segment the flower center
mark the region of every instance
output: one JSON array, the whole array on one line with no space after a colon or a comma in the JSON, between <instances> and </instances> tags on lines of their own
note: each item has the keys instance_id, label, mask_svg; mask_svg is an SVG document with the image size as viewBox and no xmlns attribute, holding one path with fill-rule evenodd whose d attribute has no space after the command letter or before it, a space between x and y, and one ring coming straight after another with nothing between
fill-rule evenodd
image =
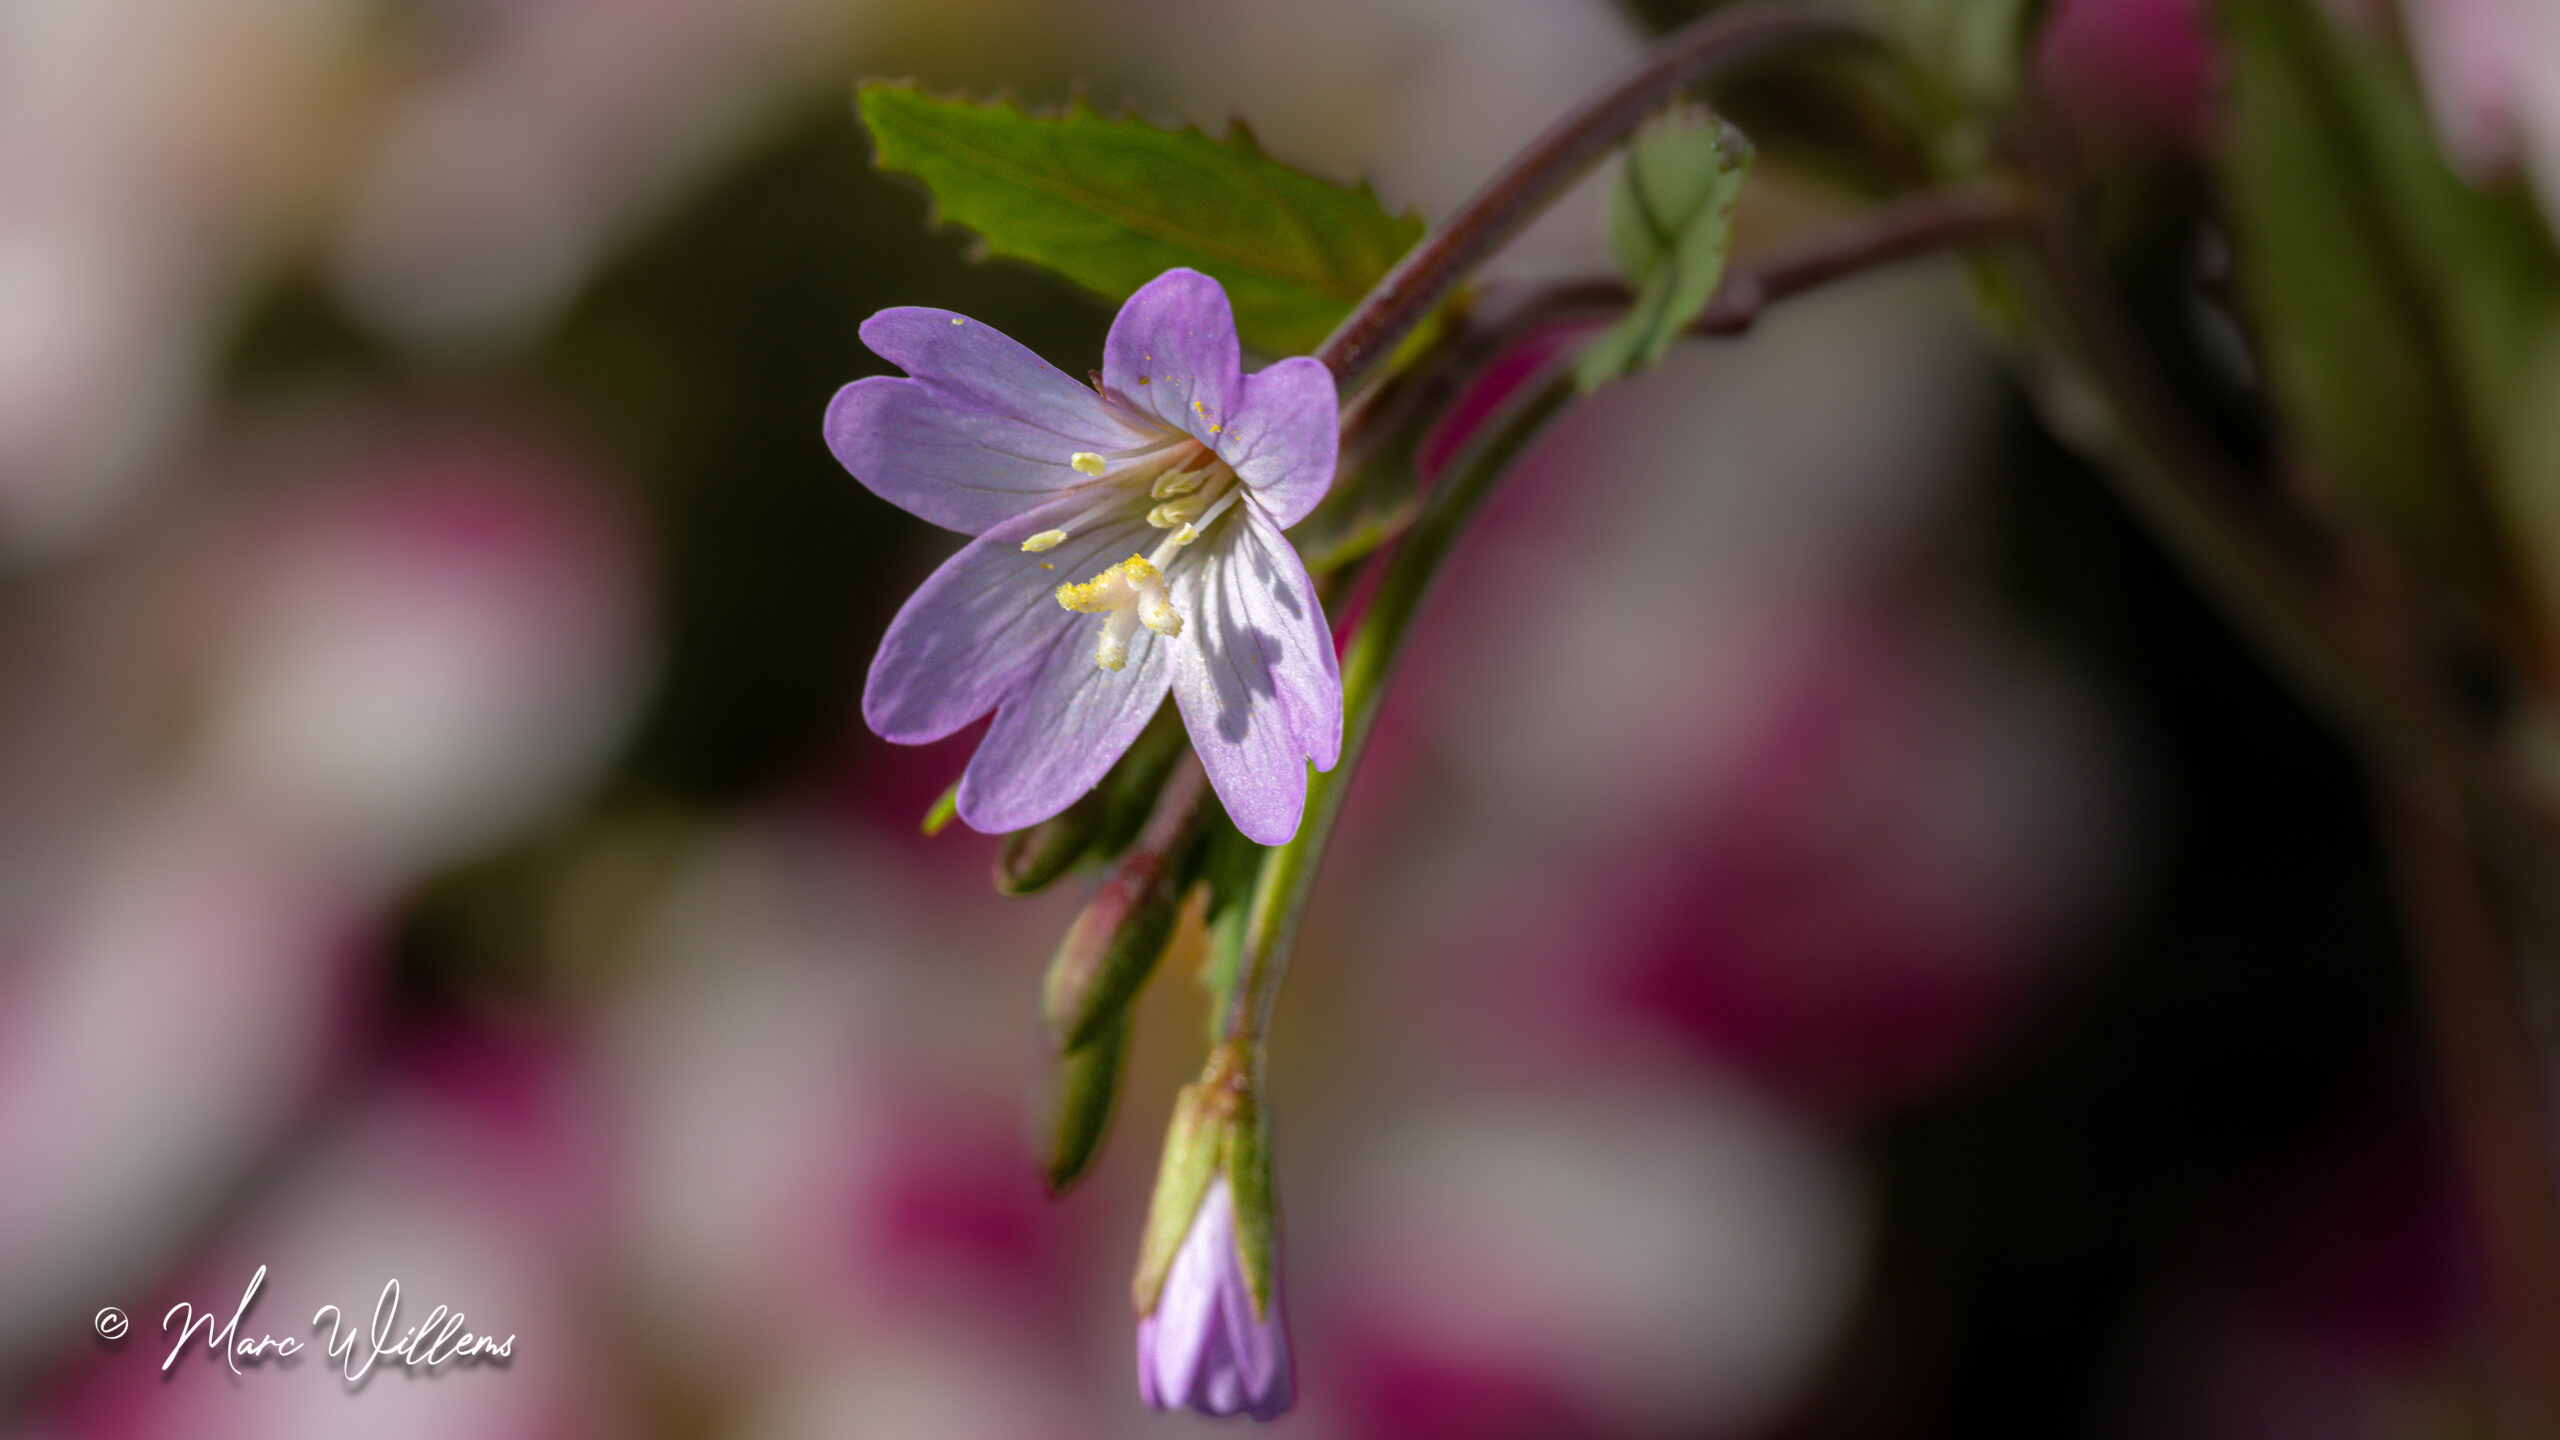
<instances>
[{"instance_id":1,"label":"flower center","mask_svg":"<svg viewBox=\"0 0 2560 1440\"><path fill-rule=\"evenodd\" d=\"M1170 602L1166 575L1183 551L1246 492L1232 468L1205 445L1178 434L1112 454L1076 451L1066 463L1079 474L1090 477L1097 501L1057 526L1025 538L1019 548L1032 554L1051 550L1094 522L1128 514L1141 488L1152 505L1144 514L1148 525L1167 533L1150 554L1133 556L1084 581L1061 584L1054 593L1059 604L1068 610L1105 616L1095 659L1102 668L1118 671L1126 665L1129 643L1140 624L1170 639L1182 634L1183 621Z\"/></svg>"},{"instance_id":2,"label":"flower center","mask_svg":"<svg viewBox=\"0 0 2560 1440\"><path fill-rule=\"evenodd\" d=\"M1170 639L1181 634L1183 621L1171 605L1162 571L1146 558L1134 555L1087 581L1061 584L1056 591L1057 602L1067 610L1106 616L1095 659L1102 668L1117 671L1125 666L1129 642L1138 623Z\"/></svg>"}]
</instances>

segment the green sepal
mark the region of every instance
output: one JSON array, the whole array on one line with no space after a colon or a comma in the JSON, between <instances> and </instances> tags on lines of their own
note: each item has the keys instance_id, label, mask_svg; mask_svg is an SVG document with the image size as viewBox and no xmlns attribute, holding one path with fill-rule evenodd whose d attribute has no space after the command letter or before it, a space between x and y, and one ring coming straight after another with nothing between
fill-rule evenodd
<instances>
[{"instance_id":1,"label":"green sepal","mask_svg":"<svg viewBox=\"0 0 2560 1440\"><path fill-rule=\"evenodd\" d=\"M1367 185L1343 186L1311 176L1266 155L1242 123L1214 138L1191 126L1168 131L1129 117L1105 117L1080 98L1054 114L1030 114L1011 102L934 97L909 84L874 82L861 86L856 101L882 167L915 176L932 192L942 218L977 232L988 252L1045 266L1115 302L1176 265L1193 267L1218 279L1232 301L1241 338L1249 349L1276 355L1310 353L1424 231L1416 214L1390 215Z\"/></svg>"},{"instance_id":2,"label":"green sepal","mask_svg":"<svg viewBox=\"0 0 2560 1440\"><path fill-rule=\"evenodd\" d=\"M1252 1091L1248 1088L1240 1097L1237 1113L1227 1132L1225 1167L1234 1199L1238 1255L1252 1293L1257 1321L1268 1320L1275 1284L1277 1244L1276 1210L1269 1158L1268 1130Z\"/></svg>"},{"instance_id":3,"label":"green sepal","mask_svg":"<svg viewBox=\"0 0 2560 1440\"><path fill-rule=\"evenodd\" d=\"M1051 1194L1063 1194L1089 1171L1099 1153L1114 1114L1130 1033L1128 1013L1124 1008L1106 1015L1088 1041L1059 1055L1048 1079L1050 1087L1043 1151L1043 1178Z\"/></svg>"},{"instance_id":4,"label":"green sepal","mask_svg":"<svg viewBox=\"0 0 2560 1440\"><path fill-rule=\"evenodd\" d=\"M1200 1078L1177 1094L1133 1279L1133 1303L1140 1318L1153 1314L1171 1265L1197 1216L1202 1201L1225 1160L1229 1146L1228 1135L1244 1095L1245 1079L1241 1048L1230 1045L1213 1050Z\"/></svg>"},{"instance_id":5,"label":"green sepal","mask_svg":"<svg viewBox=\"0 0 2560 1440\"><path fill-rule=\"evenodd\" d=\"M1720 283L1733 235L1733 216L1753 154L1751 143L1737 130L1699 107L1682 107L1648 122L1631 143L1612 196L1608 220L1609 247L1636 294L1626 313L1586 347L1576 365L1576 382L1585 393L1661 360L1686 327L1703 313Z\"/></svg>"}]
</instances>

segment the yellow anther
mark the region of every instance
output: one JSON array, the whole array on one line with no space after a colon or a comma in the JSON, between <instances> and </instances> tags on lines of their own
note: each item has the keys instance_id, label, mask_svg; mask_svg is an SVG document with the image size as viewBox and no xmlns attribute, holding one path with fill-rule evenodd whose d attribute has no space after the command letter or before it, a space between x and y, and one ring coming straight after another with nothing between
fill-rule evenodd
<instances>
[{"instance_id":1,"label":"yellow anther","mask_svg":"<svg viewBox=\"0 0 2560 1440\"><path fill-rule=\"evenodd\" d=\"M1196 519L1208 508L1208 497L1195 493L1168 500L1152 508L1146 517L1149 524L1159 529L1174 529Z\"/></svg>"},{"instance_id":2,"label":"yellow anther","mask_svg":"<svg viewBox=\"0 0 2560 1440\"><path fill-rule=\"evenodd\" d=\"M1104 473L1106 463L1103 456L1095 452L1077 452L1069 459L1071 468L1080 473L1090 477L1098 477Z\"/></svg>"},{"instance_id":3,"label":"yellow anther","mask_svg":"<svg viewBox=\"0 0 2560 1440\"><path fill-rule=\"evenodd\" d=\"M956 316L951 319L951 323L954 327L965 325L965 318Z\"/></svg>"},{"instance_id":4,"label":"yellow anther","mask_svg":"<svg viewBox=\"0 0 2560 1440\"><path fill-rule=\"evenodd\" d=\"M1210 473L1207 468L1197 470L1168 472L1160 476L1150 488L1151 498L1161 500L1190 493L1200 488Z\"/></svg>"},{"instance_id":5,"label":"yellow anther","mask_svg":"<svg viewBox=\"0 0 2560 1440\"><path fill-rule=\"evenodd\" d=\"M1060 529L1050 529L1035 534L1022 541L1020 547L1025 552L1042 552L1053 548L1068 538L1068 532Z\"/></svg>"},{"instance_id":6,"label":"yellow anther","mask_svg":"<svg viewBox=\"0 0 2560 1440\"><path fill-rule=\"evenodd\" d=\"M1067 610L1083 613L1106 613L1112 608L1104 596L1105 589L1116 574L1116 570L1107 570L1090 581L1062 583L1055 592L1057 602Z\"/></svg>"},{"instance_id":7,"label":"yellow anther","mask_svg":"<svg viewBox=\"0 0 2560 1440\"><path fill-rule=\"evenodd\" d=\"M1038 568L1047 571L1054 571L1055 565L1049 562L1038 562Z\"/></svg>"},{"instance_id":8,"label":"yellow anther","mask_svg":"<svg viewBox=\"0 0 2560 1440\"><path fill-rule=\"evenodd\" d=\"M1198 538L1198 532L1192 524L1186 523L1169 538L1175 546L1187 546Z\"/></svg>"},{"instance_id":9,"label":"yellow anther","mask_svg":"<svg viewBox=\"0 0 2560 1440\"><path fill-rule=\"evenodd\" d=\"M1128 560L1105 569L1088 581L1063 583L1056 591L1058 602L1066 609L1086 613L1107 613L1121 607L1142 588L1161 581L1160 572L1142 556L1132 555Z\"/></svg>"}]
</instances>

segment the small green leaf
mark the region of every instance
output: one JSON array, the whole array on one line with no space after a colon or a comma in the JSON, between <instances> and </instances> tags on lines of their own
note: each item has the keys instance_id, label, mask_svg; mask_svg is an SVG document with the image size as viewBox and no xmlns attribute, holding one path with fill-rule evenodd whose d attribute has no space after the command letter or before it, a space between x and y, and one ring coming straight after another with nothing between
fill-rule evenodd
<instances>
[{"instance_id":1,"label":"small green leaf","mask_svg":"<svg viewBox=\"0 0 2560 1440\"><path fill-rule=\"evenodd\" d=\"M977 231L989 252L1043 265L1116 302L1171 267L1190 266L1211 275L1227 289L1245 346L1271 355L1311 352L1424 230L1418 215L1390 216L1366 184L1346 188L1308 175L1267 156L1240 122L1220 139L1190 127L1166 131L1132 118L1105 118L1079 99L1058 115L1033 115L1011 103L935 98L910 85L875 82L862 86L857 100L881 167L916 176L933 193L942 218Z\"/></svg>"},{"instance_id":2,"label":"small green leaf","mask_svg":"<svg viewBox=\"0 0 2560 1440\"><path fill-rule=\"evenodd\" d=\"M1613 194L1607 230L1611 248L1636 293L1628 312L1588 346L1577 364L1577 383L1586 392L1662 359L1682 331L1704 311L1720 282L1732 238L1733 213L1754 151L1742 133L1700 109L1672 111L1648 125L1633 141Z\"/></svg>"}]
</instances>

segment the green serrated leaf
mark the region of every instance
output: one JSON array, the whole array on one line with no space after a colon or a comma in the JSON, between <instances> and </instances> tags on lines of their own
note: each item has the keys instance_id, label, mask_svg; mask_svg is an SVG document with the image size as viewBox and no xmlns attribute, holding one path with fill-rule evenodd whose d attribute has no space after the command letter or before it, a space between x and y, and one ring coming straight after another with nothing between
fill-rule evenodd
<instances>
[{"instance_id":1,"label":"green serrated leaf","mask_svg":"<svg viewBox=\"0 0 2560 1440\"><path fill-rule=\"evenodd\" d=\"M934 97L910 85L874 82L860 88L858 103L880 166L917 177L932 191L942 218L978 232L989 252L1041 264L1116 302L1169 268L1188 265L1212 276L1226 288L1246 347L1274 355L1311 352L1424 230L1418 215L1389 215L1366 184L1348 188L1312 177L1266 155L1242 123L1216 139L1192 127L1166 131L1130 117L1104 117L1080 100L1054 116L1029 114L1014 104Z\"/></svg>"},{"instance_id":2,"label":"green serrated leaf","mask_svg":"<svg viewBox=\"0 0 2560 1440\"><path fill-rule=\"evenodd\" d=\"M1585 392L1660 361L1683 330L1702 313L1716 292L1731 245L1733 213L1754 151L1741 132L1701 109L1684 108L1659 117L1638 134L1629 150L1612 197L1607 230L1612 251L1636 293L1628 312L1587 347L1577 364L1576 381Z\"/></svg>"}]
</instances>

